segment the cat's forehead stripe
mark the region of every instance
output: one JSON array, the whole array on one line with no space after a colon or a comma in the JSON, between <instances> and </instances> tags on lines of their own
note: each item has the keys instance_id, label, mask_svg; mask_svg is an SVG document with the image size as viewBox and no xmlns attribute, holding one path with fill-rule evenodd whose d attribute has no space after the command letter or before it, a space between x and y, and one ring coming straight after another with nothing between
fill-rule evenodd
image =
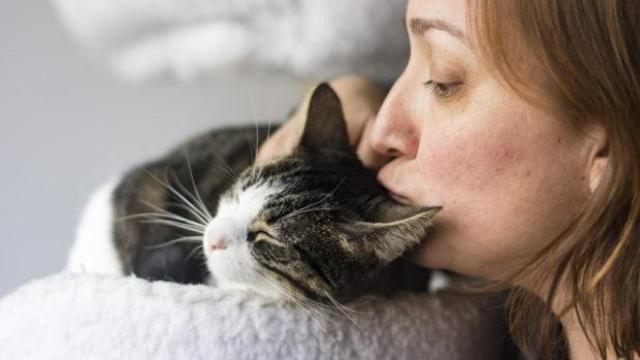
<instances>
[{"instance_id":1,"label":"cat's forehead stripe","mask_svg":"<svg viewBox=\"0 0 640 360\"><path fill-rule=\"evenodd\" d=\"M270 197L274 195L282 192L282 186L276 182L270 181L256 183L239 192L233 197L226 198L221 201L218 210L216 218L213 222L225 222L228 229L232 229L234 236L241 237L246 232L248 227L264 207Z\"/></svg>"},{"instance_id":2,"label":"cat's forehead stripe","mask_svg":"<svg viewBox=\"0 0 640 360\"><path fill-rule=\"evenodd\" d=\"M279 183L272 181L261 182L250 185L237 194L237 203L241 206L245 205L251 207L257 208L258 210L263 207L270 197L274 195L282 192L282 187Z\"/></svg>"}]
</instances>

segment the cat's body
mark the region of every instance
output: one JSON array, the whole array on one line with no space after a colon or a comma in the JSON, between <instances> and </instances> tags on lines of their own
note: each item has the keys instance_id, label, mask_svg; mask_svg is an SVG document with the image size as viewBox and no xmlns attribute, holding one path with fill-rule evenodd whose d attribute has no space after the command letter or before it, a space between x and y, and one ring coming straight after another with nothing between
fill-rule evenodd
<instances>
[{"instance_id":1,"label":"cat's body","mask_svg":"<svg viewBox=\"0 0 640 360\"><path fill-rule=\"evenodd\" d=\"M269 129L249 127L245 128L216 130L192 140L158 161L144 166L130 173L115 192L116 214L117 218L153 211L148 205L139 201L143 199L152 205L180 216L191 218L189 211L183 208L184 203L167 189L166 185L172 186L186 197L188 193L195 194L193 186L197 187L197 192L211 212L216 208L221 195L231 186L235 177L252 164L256 145L265 139ZM200 283L205 282L208 272L202 260L202 254L196 249L200 242L184 242L156 248L152 247L194 233L161 224L137 221L120 221L116 223L115 240L126 273L134 273L141 277L152 279L164 279L184 283ZM181 190L179 186L184 186L187 190Z\"/></svg>"},{"instance_id":2,"label":"cat's body","mask_svg":"<svg viewBox=\"0 0 640 360\"><path fill-rule=\"evenodd\" d=\"M268 128L245 128L218 130L194 139L161 159L138 168L101 189L90 203L69 260L70 270L122 274L131 274L151 280L169 280L184 283L206 283L231 287L244 287L275 296L294 293L319 301L348 301L367 293L385 293L402 288L425 288L427 273L404 263L399 259L404 252L417 244L426 232L437 209L410 207L393 202L377 183L374 173L364 168L349 147L339 102L331 90L322 86L316 90L301 143L294 154L274 163L255 169L251 168L256 147L268 134Z\"/></svg>"},{"instance_id":3,"label":"cat's body","mask_svg":"<svg viewBox=\"0 0 640 360\"><path fill-rule=\"evenodd\" d=\"M182 203L165 185L170 185L178 189L181 183L189 191L179 190L186 194L193 191L193 183L197 185L200 196L214 209L223 192L233 183L235 176L251 165L257 141L263 141L272 129L265 127L247 127L241 128L217 129L191 139L159 159L135 168L123 176L109 181L94 193L84 213L78 229L76 241L70 255L68 266L72 271L83 271L110 274L134 274L139 277L155 280L166 280L184 283L204 283L208 273L200 255L193 253L200 244L196 242L183 242L161 247L153 247L190 234L190 232L162 224L148 222L146 218L129 218L133 215L150 213L155 211L150 205L184 216L189 216L188 211L181 207Z\"/></svg>"}]
</instances>

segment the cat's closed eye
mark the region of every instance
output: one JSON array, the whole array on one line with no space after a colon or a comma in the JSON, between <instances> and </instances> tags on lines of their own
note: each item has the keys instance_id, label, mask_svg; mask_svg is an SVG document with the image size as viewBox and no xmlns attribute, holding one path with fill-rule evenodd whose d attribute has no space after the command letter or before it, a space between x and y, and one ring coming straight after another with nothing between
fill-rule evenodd
<instances>
[{"instance_id":1,"label":"cat's closed eye","mask_svg":"<svg viewBox=\"0 0 640 360\"><path fill-rule=\"evenodd\" d=\"M247 235L247 241L250 243L257 241L264 240L272 240L273 236L269 233L267 231L261 230L252 230L254 231L249 231Z\"/></svg>"}]
</instances>

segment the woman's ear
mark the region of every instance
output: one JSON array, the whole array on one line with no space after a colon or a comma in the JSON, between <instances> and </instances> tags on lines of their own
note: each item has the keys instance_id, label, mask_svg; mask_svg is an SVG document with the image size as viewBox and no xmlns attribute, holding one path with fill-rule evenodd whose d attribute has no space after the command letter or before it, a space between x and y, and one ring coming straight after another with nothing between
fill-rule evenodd
<instances>
[{"instance_id":1,"label":"woman's ear","mask_svg":"<svg viewBox=\"0 0 640 360\"><path fill-rule=\"evenodd\" d=\"M599 124L589 125L588 134L589 143L588 174L589 188L591 193L593 194L597 188L609 165L609 146L607 132L603 125Z\"/></svg>"}]
</instances>

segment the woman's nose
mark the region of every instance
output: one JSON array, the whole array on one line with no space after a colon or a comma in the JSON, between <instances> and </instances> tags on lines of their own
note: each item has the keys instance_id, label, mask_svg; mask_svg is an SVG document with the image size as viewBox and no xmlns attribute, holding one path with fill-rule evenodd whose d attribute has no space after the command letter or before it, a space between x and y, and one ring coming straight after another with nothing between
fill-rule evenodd
<instances>
[{"instance_id":1,"label":"woman's nose","mask_svg":"<svg viewBox=\"0 0 640 360\"><path fill-rule=\"evenodd\" d=\"M406 107L406 99L404 99L401 90L394 86L382 106L374 122L370 135L371 145L375 151L386 156L393 157L397 157L406 156L415 157L418 149L419 141L417 125L412 120L409 112Z\"/></svg>"}]
</instances>

